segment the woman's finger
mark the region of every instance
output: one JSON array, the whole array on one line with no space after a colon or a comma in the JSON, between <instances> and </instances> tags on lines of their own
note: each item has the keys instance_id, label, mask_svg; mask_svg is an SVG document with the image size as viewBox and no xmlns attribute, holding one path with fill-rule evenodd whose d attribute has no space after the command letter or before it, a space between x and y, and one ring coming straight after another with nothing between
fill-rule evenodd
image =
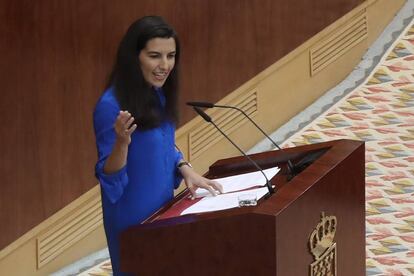
<instances>
[{"instance_id":1,"label":"woman's finger","mask_svg":"<svg viewBox=\"0 0 414 276\"><path fill-rule=\"evenodd\" d=\"M198 187L208 190L213 196L216 196L217 194L215 190L210 184L208 179L204 178L203 180L198 183Z\"/></svg>"},{"instance_id":2,"label":"woman's finger","mask_svg":"<svg viewBox=\"0 0 414 276\"><path fill-rule=\"evenodd\" d=\"M123 111L120 111L120 112L117 117L115 123L116 126L120 126L124 124L126 122L124 122L126 117L127 116L125 116Z\"/></svg>"},{"instance_id":3,"label":"woman's finger","mask_svg":"<svg viewBox=\"0 0 414 276\"><path fill-rule=\"evenodd\" d=\"M212 187L217 191L221 193L223 193L223 188L221 184L216 181L211 180L210 179L208 184Z\"/></svg>"},{"instance_id":4,"label":"woman's finger","mask_svg":"<svg viewBox=\"0 0 414 276\"><path fill-rule=\"evenodd\" d=\"M214 190L212 186L208 185L206 185L206 188L204 189L206 189L214 196L218 195L217 194L215 190Z\"/></svg>"},{"instance_id":5,"label":"woman's finger","mask_svg":"<svg viewBox=\"0 0 414 276\"><path fill-rule=\"evenodd\" d=\"M135 120L134 117L131 116L126 122L124 126L126 128L124 129L129 129L132 124L134 121Z\"/></svg>"},{"instance_id":6,"label":"woman's finger","mask_svg":"<svg viewBox=\"0 0 414 276\"><path fill-rule=\"evenodd\" d=\"M130 128L126 130L126 134L128 135L131 135L135 130L137 128L137 124L133 124Z\"/></svg>"},{"instance_id":7,"label":"woman's finger","mask_svg":"<svg viewBox=\"0 0 414 276\"><path fill-rule=\"evenodd\" d=\"M196 195L196 192L195 192L197 188L198 187L196 187L190 183L191 184L187 184L187 188L188 188L191 194L191 199L195 199Z\"/></svg>"},{"instance_id":8,"label":"woman's finger","mask_svg":"<svg viewBox=\"0 0 414 276\"><path fill-rule=\"evenodd\" d=\"M127 111L120 111L119 115L118 116L119 122L123 124L125 124L132 115Z\"/></svg>"}]
</instances>

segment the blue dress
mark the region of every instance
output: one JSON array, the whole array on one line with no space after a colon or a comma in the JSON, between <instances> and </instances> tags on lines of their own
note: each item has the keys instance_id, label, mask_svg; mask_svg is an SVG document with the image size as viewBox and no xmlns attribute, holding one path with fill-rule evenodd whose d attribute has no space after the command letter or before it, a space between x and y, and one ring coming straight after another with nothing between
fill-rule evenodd
<instances>
[{"instance_id":1,"label":"blue dress","mask_svg":"<svg viewBox=\"0 0 414 276\"><path fill-rule=\"evenodd\" d=\"M173 123L165 120L159 127L148 130L140 130L138 126L131 136L131 142L128 149L127 164L117 172L112 174L104 174L103 169L106 159L110 154L116 139L116 135L113 126L120 111L119 105L115 97L114 88L108 88L98 101L93 115L97 149L98 153L98 160L95 170L95 174L99 181L101 189L104 229L106 234L114 275L123 275L119 269L119 236L120 232L133 225L139 224L173 198L173 190L179 186L182 178L176 166L182 158L182 154L175 149L175 127ZM161 108L165 107L165 98L161 89L156 89L153 93L157 93Z\"/></svg>"}]
</instances>

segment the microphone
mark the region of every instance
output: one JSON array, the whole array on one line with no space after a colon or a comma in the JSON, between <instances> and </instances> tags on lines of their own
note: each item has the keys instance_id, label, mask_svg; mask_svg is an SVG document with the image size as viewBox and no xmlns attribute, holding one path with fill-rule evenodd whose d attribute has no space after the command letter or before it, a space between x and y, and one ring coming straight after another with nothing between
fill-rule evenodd
<instances>
[{"instance_id":1,"label":"microphone","mask_svg":"<svg viewBox=\"0 0 414 276\"><path fill-rule=\"evenodd\" d=\"M207 102L187 102L187 105L194 107L198 107L211 108L215 107L220 108L234 109L242 113L262 134L277 148L282 151L283 151L283 149L279 147L279 145L265 133L265 131L261 128L254 122L252 118L241 109L237 107L233 106L225 105L218 105ZM289 181L298 173L299 173L293 164L290 159L287 161L288 173L289 171L288 181Z\"/></svg>"},{"instance_id":2,"label":"microphone","mask_svg":"<svg viewBox=\"0 0 414 276\"><path fill-rule=\"evenodd\" d=\"M190 106L197 107L211 108L216 107L220 107L218 106L208 102L187 102L186 104Z\"/></svg>"},{"instance_id":3,"label":"microphone","mask_svg":"<svg viewBox=\"0 0 414 276\"><path fill-rule=\"evenodd\" d=\"M207 122L212 124L228 141L242 153L244 157L245 157L262 173L266 180L266 185L269 191L268 195L270 195L275 192L269 180L263 171L257 163L249 156L239 147L215 124L210 116L209 116L202 110L198 107L193 105L193 109Z\"/></svg>"}]
</instances>

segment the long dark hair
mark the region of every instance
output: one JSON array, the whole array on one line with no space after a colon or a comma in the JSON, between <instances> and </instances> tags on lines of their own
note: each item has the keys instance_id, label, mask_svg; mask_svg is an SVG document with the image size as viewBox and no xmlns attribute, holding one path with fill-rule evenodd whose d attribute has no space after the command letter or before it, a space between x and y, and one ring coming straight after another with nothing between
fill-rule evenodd
<instances>
[{"instance_id":1,"label":"long dark hair","mask_svg":"<svg viewBox=\"0 0 414 276\"><path fill-rule=\"evenodd\" d=\"M140 129L149 129L159 126L162 121L166 119L174 123L178 123L178 109L179 75L178 68L180 56L180 50L179 41L176 33L160 16L146 16L136 21L130 26L122 39L118 49L116 60L111 73L107 84L107 88L114 86L116 97L120 105L121 110L127 110L131 113ZM139 63L139 54L141 50L145 48L148 41L154 38L174 38L176 46L175 64L162 88L166 98L166 103L165 108L162 112L159 107L157 96L153 89L144 79Z\"/></svg>"}]
</instances>

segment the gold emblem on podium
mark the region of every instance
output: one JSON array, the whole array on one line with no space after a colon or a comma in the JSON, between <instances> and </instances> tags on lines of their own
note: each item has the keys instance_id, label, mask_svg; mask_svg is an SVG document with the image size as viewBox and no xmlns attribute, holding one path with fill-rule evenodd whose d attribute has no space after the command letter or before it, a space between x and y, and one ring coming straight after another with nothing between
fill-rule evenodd
<instances>
[{"instance_id":1,"label":"gold emblem on podium","mask_svg":"<svg viewBox=\"0 0 414 276\"><path fill-rule=\"evenodd\" d=\"M337 254L336 251L336 244L334 240L337 224L337 218L334 216L326 216L322 211L321 220L310 235L309 244L309 248L315 259L315 260L310 266L310 276L337 276L336 259Z\"/></svg>"}]
</instances>

